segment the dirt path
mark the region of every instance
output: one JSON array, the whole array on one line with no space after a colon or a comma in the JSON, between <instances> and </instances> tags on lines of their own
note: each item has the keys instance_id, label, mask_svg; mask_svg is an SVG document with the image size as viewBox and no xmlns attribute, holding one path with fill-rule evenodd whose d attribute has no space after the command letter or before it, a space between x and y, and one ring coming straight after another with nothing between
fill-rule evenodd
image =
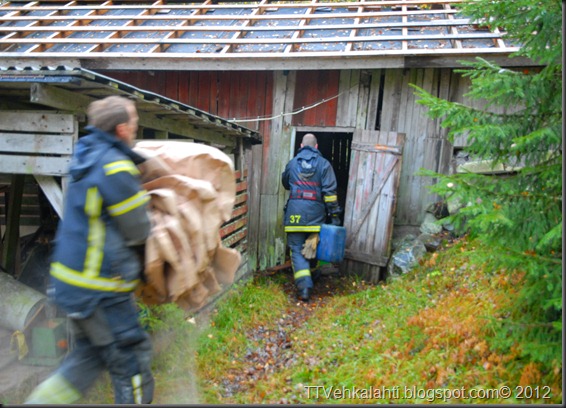
<instances>
[{"instance_id":1,"label":"dirt path","mask_svg":"<svg viewBox=\"0 0 566 408\"><path fill-rule=\"evenodd\" d=\"M283 286L284 291L290 300L288 308L281 310L281 317L268 327L260 326L245 334L253 345L257 343L257 347L248 350L244 358L247 366L243 369L233 370L226 375L222 383L222 396L228 398L238 393L244 392L259 380L266 377L282 368L294 363L297 354L301 349L301 340L295 336L295 332L302 327L317 309L324 308L330 299L337 294L359 291L361 287L353 287L350 280L346 283L347 278L335 275L321 277L315 284L311 300L307 303L296 300L295 287L291 276ZM290 403L290 401L279 401L279 403Z\"/></svg>"}]
</instances>

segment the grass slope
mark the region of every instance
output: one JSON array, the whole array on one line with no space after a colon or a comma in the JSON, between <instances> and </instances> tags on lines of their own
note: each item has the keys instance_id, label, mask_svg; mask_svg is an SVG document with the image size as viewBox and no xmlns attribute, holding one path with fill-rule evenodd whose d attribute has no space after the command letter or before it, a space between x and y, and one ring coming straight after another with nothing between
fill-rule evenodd
<instances>
[{"instance_id":1,"label":"grass slope","mask_svg":"<svg viewBox=\"0 0 566 408\"><path fill-rule=\"evenodd\" d=\"M218 302L213 312L202 312L192 318L171 304L148 309L143 322L151 328L155 352L153 367L156 384L154 404L294 403L362 404L375 403L541 403L562 404L562 355L550 366L543 366L520 358L521 343L504 350L496 347L498 333L494 322L507 317L509 301L520 286L522 275L514 272L486 269L474 260L474 254L483 250L480 245L463 240L426 257L420 266L401 277L373 287L352 276L328 277L318 283L326 288L323 296L306 305L295 300L291 275L282 273L274 276L259 275L255 280L238 284ZM84 404L112 403L113 396L109 378L106 374L79 403ZM2 403L20 404L31 388L2 397Z\"/></svg>"},{"instance_id":2,"label":"grass slope","mask_svg":"<svg viewBox=\"0 0 566 408\"><path fill-rule=\"evenodd\" d=\"M494 343L496 332L492 321L506 318L506 306L520 284L522 274L488 270L473 261L473 253L482 249L464 240L427 257L420 267L401 277L380 285L370 286L352 277L343 279L342 289L320 306L309 308L295 301L283 288L291 276L262 277L235 290L219 304L209 327L199 339L197 361L201 397L205 403L492 403L562 403L561 355L552 367L544 367L519 358L520 343L509 350L499 350ZM300 324L288 324L289 316L302 314Z\"/></svg>"}]
</instances>

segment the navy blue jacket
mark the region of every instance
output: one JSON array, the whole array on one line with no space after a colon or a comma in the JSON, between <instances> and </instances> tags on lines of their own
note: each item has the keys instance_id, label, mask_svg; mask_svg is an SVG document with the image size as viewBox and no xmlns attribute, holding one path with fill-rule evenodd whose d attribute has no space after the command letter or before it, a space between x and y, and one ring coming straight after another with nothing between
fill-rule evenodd
<instances>
[{"instance_id":1,"label":"navy blue jacket","mask_svg":"<svg viewBox=\"0 0 566 408\"><path fill-rule=\"evenodd\" d=\"M140 183L139 172L134 162L144 161L141 157L113 135L91 127L92 133L80 139L76 145L70 168L70 180L65 197L63 218L59 224L55 239L55 246L50 271L52 282L51 294L55 301L70 317L83 318L90 316L102 298L123 295L134 290L143 272L141 263L134 247L145 242L149 234L151 225L147 208L149 196Z\"/></svg>"},{"instance_id":2,"label":"navy blue jacket","mask_svg":"<svg viewBox=\"0 0 566 408\"><path fill-rule=\"evenodd\" d=\"M282 175L282 183L285 189L290 190L290 195L285 208L284 220L285 232L319 232L321 224L325 223L327 213L336 214L340 212L336 194L337 184L335 174L331 165L315 147L303 146L295 157L288 163Z\"/></svg>"}]
</instances>

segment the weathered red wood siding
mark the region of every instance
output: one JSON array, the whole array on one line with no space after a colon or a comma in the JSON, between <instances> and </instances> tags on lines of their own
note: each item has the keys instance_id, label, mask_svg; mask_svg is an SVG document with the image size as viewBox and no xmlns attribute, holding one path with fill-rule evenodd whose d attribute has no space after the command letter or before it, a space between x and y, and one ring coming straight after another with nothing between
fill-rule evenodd
<instances>
[{"instance_id":1,"label":"weathered red wood siding","mask_svg":"<svg viewBox=\"0 0 566 408\"><path fill-rule=\"evenodd\" d=\"M338 101L336 97L338 94L340 75L340 71L319 70L321 71L297 71L296 86L296 91L294 97L294 111L307 107L322 101L328 100L313 108L306 110L293 116L293 126L321 126L330 127L336 125L336 120Z\"/></svg>"},{"instance_id":2,"label":"weathered red wood siding","mask_svg":"<svg viewBox=\"0 0 566 408\"><path fill-rule=\"evenodd\" d=\"M112 71L105 74L118 80L126 82L134 86L160 94L226 119L254 119L268 117L272 115L273 75L268 71L212 71L206 72L194 71L186 72L178 71L134 72ZM242 122L239 124L258 131L265 136L269 134L271 121L265 120L257 122Z\"/></svg>"},{"instance_id":3,"label":"weathered red wood siding","mask_svg":"<svg viewBox=\"0 0 566 408\"><path fill-rule=\"evenodd\" d=\"M234 208L230 219L223 224L219 232L223 243L226 246L238 249L242 253L247 252L248 242L248 212L249 208L248 203L248 171L237 170L235 175L236 181L236 196Z\"/></svg>"},{"instance_id":4,"label":"weathered red wood siding","mask_svg":"<svg viewBox=\"0 0 566 408\"><path fill-rule=\"evenodd\" d=\"M244 154L249 166L236 169L237 196L232 218L222 226L220 233L224 245L238 249L245 257L252 271L257 265L257 255L260 196L260 183L262 172L258 171L264 163L263 157L268 157L273 107L273 73L268 71L253 72L249 71L235 72L230 71L192 72L173 71L137 72L112 71L104 74L140 88L157 93L226 119L255 119L251 122L237 122L246 127L258 131L263 137L262 145L253 147L254 153L250 149Z\"/></svg>"}]
</instances>

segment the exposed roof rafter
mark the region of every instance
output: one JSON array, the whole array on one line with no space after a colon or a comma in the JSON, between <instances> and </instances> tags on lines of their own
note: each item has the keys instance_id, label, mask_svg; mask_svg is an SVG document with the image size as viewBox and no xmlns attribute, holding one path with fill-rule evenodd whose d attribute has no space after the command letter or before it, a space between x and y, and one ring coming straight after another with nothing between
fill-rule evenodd
<instances>
[{"instance_id":1,"label":"exposed roof rafter","mask_svg":"<svg viewBox=\"0 0 566 408\"><path fill-rule=\"evenodd\" d=\"M165 69L169 61L197 63L200 69L226 69L229 59L233 69L240 69L233 64L253 57L289 66L296 60L306 61L315 68L317 62L331 58L354 61L373 60L378 67L384 58L394 57L452 59L458 56L498 56L506 58L519 48L504 40L505 34L497 29L490 30L483 22L474 22L462 14L459 7L463 0L420 0L327 2L323 0L297 1L258 0L244 2L212 0L181 2L173 0L137 1L122 0L102 2L88 0L76 1L43 0L34 2L6 3L0 6L0 61L44 59L89 61L85 66L93 69L122 63L116 61L141 57L147 60L147 69ZM102 55L107 61L96 62ZM305 70L308 64L295 67ZM263 69L274 69L274 64Z\"/></svg>"}]
</instances>

